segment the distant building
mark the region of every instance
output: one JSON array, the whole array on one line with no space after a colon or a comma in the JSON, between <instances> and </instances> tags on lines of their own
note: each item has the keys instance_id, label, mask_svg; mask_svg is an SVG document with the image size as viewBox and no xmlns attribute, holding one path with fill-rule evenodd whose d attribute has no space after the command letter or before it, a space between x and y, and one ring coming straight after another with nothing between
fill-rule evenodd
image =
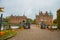
<instances>
[{"instance_id":1,"label":"distant building","mask_svg":"<svg viewBox=\"0 0 60 40\"><path fill-rule=\"evenodd\" d=\"M9 23L16 24L20 23L20 22L28 20L27 19L27 17L23 15L24 16L15 16L11 15L9 18Z\"/></svg>"},{"instance_id":2,"label":"distant building","mask_svg":"<svg viewBox=\"0 0 60 40\"><path fill-rule=\"evenodd\" d=\"M53 23L53 16L51 12L49 14L46 10L46 13L39 12L39 15L36 15L36 24L41 24L41 22L43 22L47 25L52 25Z\"/></svg>"}]
</instances>

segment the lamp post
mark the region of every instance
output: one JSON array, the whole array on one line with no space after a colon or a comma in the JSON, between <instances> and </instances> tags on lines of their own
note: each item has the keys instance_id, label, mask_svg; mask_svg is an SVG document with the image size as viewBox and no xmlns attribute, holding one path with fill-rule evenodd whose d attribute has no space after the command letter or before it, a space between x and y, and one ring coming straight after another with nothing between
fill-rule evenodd
<instances>
[{"instance_id":1,"label":"lamp post","mask_svg":"<svg viewBox=\"0 0 60 40\"><path fill-rule=\"evenodd\" d=\"M1 30L2 22L2 18L3 14L1 14L0 21L0 32ZM4 8L2 7L0 7L0 12L3 12Z\"/></svg>"}]
</instances>

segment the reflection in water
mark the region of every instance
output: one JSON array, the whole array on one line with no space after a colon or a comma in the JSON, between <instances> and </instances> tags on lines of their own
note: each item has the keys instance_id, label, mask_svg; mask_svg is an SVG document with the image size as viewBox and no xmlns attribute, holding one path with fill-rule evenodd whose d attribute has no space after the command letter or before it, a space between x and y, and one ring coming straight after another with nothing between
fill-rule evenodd
<instances>
[{"instance_id":1,"label":"reflection in water","mask_svg":"<svg viewBox=\"0 0 60 40\"><path fill-rule=\"evenodd\" d=\"M20 27L18 26L11 26L11 29L18 29ZM2 25L1 29L2 31L4 27Z\"/></svg>"},{"instance_id":2,"label":"reflection in water","mask_svg":"<svg viewBox=\"0 0 60 40\"><path fill-rule=\"evenodd\" d=\"M20 27L18 26L11 26L12 29L18 29Z\"/></svg>"},{"instance_id":3,"label":"reflection in water","mask_svg":"<svg viewBox=\"0 0 60 40\"><path fill-rule=\"evenodd\" d=\"M11 29L18 29L20 27L18 26L11 26ZM57 28L57 26L52 26L52 28ZM2 25L1 30L3 30L3 26Z\"/></svg>"}]
</instances>

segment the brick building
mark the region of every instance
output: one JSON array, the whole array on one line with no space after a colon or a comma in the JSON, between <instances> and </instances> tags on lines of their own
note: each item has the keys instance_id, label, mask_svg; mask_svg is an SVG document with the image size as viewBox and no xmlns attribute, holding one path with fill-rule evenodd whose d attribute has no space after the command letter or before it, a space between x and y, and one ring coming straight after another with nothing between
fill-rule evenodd
<instances>
[{"instance_id":1,"label":"brick building","mask_svg":"<svg viewBox=\"0 0 60 40\"><path fill-rule=\"evenodd\" d=\"M46 13L42 13L42 11L38 13L40 14L38 15L36 15L36 24L41 24L41 22L45 23L47 25L52 25L53 23L53 16L51 12L49 14L46 10Z\"/></svg>"},{"instance_id":2,"label":"brick building","mask_svg":"<svg viewBox=\"0 0 60 40\"><path fill-rule=\"evenodd\" d=\"M15 16L11 15L9 18L9 23L16 24L17 24L23 21L23 20L26 21L27 19L27 17L23 15L24 16Z\"/></svg>"}]
</instances>

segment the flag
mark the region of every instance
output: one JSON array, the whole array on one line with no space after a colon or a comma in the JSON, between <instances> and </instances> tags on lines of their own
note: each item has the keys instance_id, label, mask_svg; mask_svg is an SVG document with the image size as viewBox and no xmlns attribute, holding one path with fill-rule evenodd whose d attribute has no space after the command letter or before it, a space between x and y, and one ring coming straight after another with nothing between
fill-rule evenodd
<instances>
[{"instance_id":1,"label":"flag","mask_svg":"<svg viewBox=\"0 0 60 40\"><path fill-rule=\"evenodd\" d=\"M3 12L4 8L2 7L0 7L0 12Z\"/></svg>"}]
</instances>

